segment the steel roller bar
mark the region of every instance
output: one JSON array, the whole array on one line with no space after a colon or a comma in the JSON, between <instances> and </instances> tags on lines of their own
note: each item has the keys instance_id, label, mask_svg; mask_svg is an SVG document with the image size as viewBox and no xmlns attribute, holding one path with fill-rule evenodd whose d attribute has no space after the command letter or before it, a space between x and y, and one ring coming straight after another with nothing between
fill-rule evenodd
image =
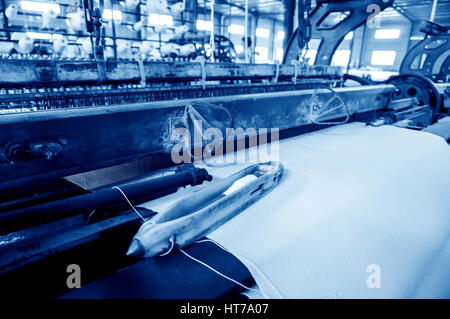
<instances>
[{"instance_id":1,"label":"steel roller bar","mask_svg":"<svg viewBox=\"0 0 450 319\"><path fill-rule=\"evenodd\" d=\"M137 204L141 203L175 192L178 188L190 185L194 186L201 184L205 181L210 181L212 178L205 169L192 168L184 168L172 175L155 178L145 176L138 179L117 185L120 189L115 188L116 186L105 187L95 190L90 193L69 198L24 208L0 214L0 235L20 229L80 214L94 212L94 211L101 212L112 209L115 211L122 211L126 209L130 209L130 205L122 193L123 192L132 203Z\"/></svg>"}]
</instances>

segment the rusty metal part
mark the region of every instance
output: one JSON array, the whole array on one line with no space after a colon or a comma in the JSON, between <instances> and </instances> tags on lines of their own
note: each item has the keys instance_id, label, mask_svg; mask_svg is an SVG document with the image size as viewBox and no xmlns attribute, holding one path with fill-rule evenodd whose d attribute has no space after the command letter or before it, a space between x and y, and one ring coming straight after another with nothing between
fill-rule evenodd
<instances>
[{"instance_id":1,"label":"rusty metal part","mask_svg":"<svg viewBox=\"0 0 450 319\"><path fill-rule=\"evenodd\" d=\"M293 91L238 95L197 99L162 101L90 108L55 110L18 114L5 114L0 116L0 145L8 143L25 145L45 140L51 135L67 141L58 154L49 159L42 158L25 161L12 162L5 160L0 163L0 190L26 183L38 178L56 178L122 163L150 155L167 154L167 159L158 158L160 163L165 162L170 167L173 163L169 154L177 142L172 136L174 129L181 125L185 108L188 103L210 103L220 105L228 110L233 117L234 128L250 129L276 128L282 131L312 124L308 116L308 107L313 90L299 90ZM386 107L395 89L393 85L377 85L335 89L348 107L351 115L379 110ZM329 90L318 91L318 98L326 102L332 94ZM0 150L0 159L6 157L4 150ZM345 117L344 113L335 114L336 118Z\"/></svg>"},{"instance_id":2,"label":"rusty metal part","mask_svg":"<svg viewBox=\"0 0 450 319\"><path fill-rule=\"evenodd\" d=\"M110 210L119 211L124 210L129 208L128 200L132 201L136 204L145 202L151 199L163 196L176 191L180 187L200 185L205 181L211 181L212 178L205 169L200 169L191 167L181 169L175 174L157 178L150 178L147 176L142 176L138 179L123 182L115 186L104 187L93 191L89 193L60 200L23 208L0 214L0 234L2 234L41 223L43 223L79 214ZM123 191L129 199L124 199Z\"/></svg>"}]
</instances>

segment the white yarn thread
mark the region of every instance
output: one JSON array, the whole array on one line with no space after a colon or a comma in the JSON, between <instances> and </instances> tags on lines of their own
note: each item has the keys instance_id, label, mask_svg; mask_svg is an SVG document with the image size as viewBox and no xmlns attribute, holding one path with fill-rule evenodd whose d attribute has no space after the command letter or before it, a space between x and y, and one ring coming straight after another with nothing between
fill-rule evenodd
<instances>
[{"instance_id":1,"label":"white yarn thread","mask_svg":"<svg viewBox=\"0 0 450 319\"><path fill-rule=\"evenodd\" d=\"M184 250L180 249L179 249L184 255L193 260L197 262L205 267L209 269L218 275L228 280L245 289L250 290L257 291L259 290L248 287L233 279L220 272L207 264L199 260L185 252Z\"/></svg>"},{"instance_id":2,"label":"white yarn thread","mask_svg":"<svg viewBox=\"0 0 450 319\"><path fill-rule=\"evenodd\" d=\"M273 290L282 298L283 298L282 294L279 291L267 277L262 270L251 261L246 258L243 257L232 252L217 242L213 240L208 238L208 239L199 240L194 243L210 242L214 243L216 245L220 248L229 253L233 255L237 258L244 261L249 264L256 269L257 269L261 276L271 285ZM264 297L269 299L269 298L263 290L259 291L264 295ZM253 290L257 291L255 289L251 289L249 290Z\"/></svg>"},{"instance_id":3,"label":"white yarn thread","mask_svg":"<svg viewBox=\"0 0 450 319\"><path fill-rule=\"evenodd\" d=\"M165 256L169 254L172 250L174 247L175 241L173 237L172 236L169 240L169 241L171 244L171 245L168 251L162 254L159 255L161 256Z\"/></svg>"},{"instance_id":4,"label":"white yarn thread","mask_svg":"<svg viewBox=\"0 0 450 319\"><path fill-rule=\"evenodd\" d=\"M236 280L231 278L217 270L211 266L203 262L187 253L182 248L177 249L187 257L196 262L209 269L218 275L224 278L245 289L252 291L259 292L263 294L265 298L269 298L264 291L252 288L240 283ZM273 289L281 296L281 294L273 285L267 278L261 270L253 263L247 259L240 256L232 253L226 248L215 241L211 239L206 239L204 240L200 240L193 243L196 244L206 242L211 242L223 250L233 255L239 259L245 260L247 263L251 264L254 268L258 270L263 277L271 284ZM159 256L165 256L169 254L173 249L175 245L175 241L172 236L169 240L171 245L168 251Z\"/></svg>"},{"instance_id":5,"label":"white yarn thread","mask_svg":"<svg viewBox=\"0 0 450 319\"><path fill-rule=\"evenodd\" d=\"M186 128L190 131L189 119L193 124L193 129L199 136L203 136L203 130L198 126L198 121L201 121L202 123L207 129L212 128L211 124L196 110L192 103L189 103L185 106L183 118L183 123ZM196 156L191 155L194 161L202 161L206 165L210 167L224 167L229 166L234 164L232 163L212 163L202 156L199 158L194 157ZM213 104L207 103L195 103L199 105L207 106L212 109L220 110L224 112L229 116L231 124L233 123L232 115L229 110L224 107ZM229 134L231 134L231 130L227 132L227 136L225 137L225 141L229 141ZM209 144L205 147L208 151L212 155L211 149Z\"/></svg>"},{"instance_id":6,"label":"white yarn thread","mask_svg":"<svg viewBox=\"0 0 450 319\"><path fill-rule=\"evenodd\" d=\"M260 292L267 298L269 297L262 291L246 286L235 280L229 277L217 270L205 263L201 261L190 255L179 247L179 251L192 260L200 264L209 269L218 275L228 280L245 289L253 291ZM211 239L204 239L206 240L201 240L194 242L195 244L205 242L211 242L213 243L223 250L233 255L239 259L242 259L249 263L259 271L272 286L281 297L281 295L279 292L256 265L247 259L240 256L231 252L223 246ZM117 189L121 193L135 213L145 222L147 222L141 214L139 213L129 200L125 193L118 186L114 186L113 189ZM171 245L168 251L159 256L165 256L169 254L173 249L175 245L175 241L172 236L169 240ZM155 222L151 221L147 221L153 223ZM95 211L94 210L91 214Z\"/></svg>"},{"instance_id":7,"label":"white yarn thread","mask_svg":"<svg viewBox=\"0 0 450 319\"><path fill-rule=\"evenodd\" d=\"M144 222L147 222L144 218L137 210L132 204L129 200L127 196L125 194L118 186L114 186L113 189L116 189L120 191L120 192L123 196L134 211ZM147 221L153 223L155 223L152 221Z\"/></svg>"},{"instance_id":8,"label":"white yarn thread","mask_svg":"<svg viewBox=\"0 0 450 319\"><path fill-rule=\"evenodd\" d=\"M260 292L256 289L255 289L248 287L233 279L220 272L207 264L201 261L190 255L186 252L180 248L179 251L183 253L184 255L200 264L209 269L220 276L240 286L245 289ZM171 245L168 251L162 254L159 255L161 256L165 256L169 254L173 249L175 244L175 240L172 236L168 241L172 244ZM222 249L227 250L224 248L216 243L217 246ZM198 241L200 242L195 242L197 243L202 242L204 241Z\"/></svg>"},{"instance_id":9,"label":"white yarn thread","mask_svg":"<svg viewBox=\"0 0 450 319\"><path fill-rule=\"evenodd\" d=\"M86 224L89 224L91 216L96 212L95 208L88 216L87 221L86 219Z\"/></svg>"}]
</instances>

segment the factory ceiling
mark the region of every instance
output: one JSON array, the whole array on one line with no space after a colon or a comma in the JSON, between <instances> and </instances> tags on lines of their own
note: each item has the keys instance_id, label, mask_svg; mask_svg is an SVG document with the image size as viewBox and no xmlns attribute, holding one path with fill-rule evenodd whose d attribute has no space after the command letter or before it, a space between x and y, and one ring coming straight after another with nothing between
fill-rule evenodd
<instances>
[{"instance_id":1,"label":"factory ceiling","mask_svg":"<svg viewBox=\"0 0 450 319\"><path fill-rule=\"evenodd\" d=\"M396 9L413 21L418 21L429 20L431 13L433 4L433 0L396 0L394 5ZM440 24L450 26L450 0L438 0L438 4L436 12L435 22Z\"/></svg>"},{"instance_id":2,"label":"factory ceiling","mask_svg":"<svg viewBox=\"0 0 450 319\"><path fill-rule=\"evenodd\" d=\"M396 0L394 6L395 9L412 21L417 22L425 20L429 20L431 13L433 4L433 0ZM282 20L285 8L284 10L283 0L248 0L249 10L250 13L257 12L259 16L270 16L277 19ZM225 14L242 15L245 4L245 0L215 0L215 6L217 11ZM436 12L435 22L444 25L450 25L450 0L438 0L438 4ZM209 4L211 0L198 0L201 3Z\"/></svg>"}]
</instances>

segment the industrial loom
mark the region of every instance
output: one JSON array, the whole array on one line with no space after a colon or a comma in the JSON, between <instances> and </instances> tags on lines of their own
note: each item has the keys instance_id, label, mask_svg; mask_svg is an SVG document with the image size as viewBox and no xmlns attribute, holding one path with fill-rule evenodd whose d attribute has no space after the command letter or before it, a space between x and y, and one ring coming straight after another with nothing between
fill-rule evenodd
<instances>
[{"instance_id":1,"label":"industrial loom","mask_svg":"<svg viewBox=\"0 0 450 319\"><path fill-rule=\"evenodd\" d=\"M371 13L366 11L367 4L376 3L384 10L395 1L319 1L312 12L307 2L299 1L305 11L300 29L310 32L297 32L292 36L283 64L212 63L201 59L197 62L165 61L108 61L103 59L100 40L94 47L96 54L92 61L79 61L42 59L24 60L4 59L0 61L0 200L0 284L3 296L19 296L59 297L69 292L65 282L67 264L78 264L83 270L83 285L118 273L118 277L109 280L148 279L133 295L141 298L208 297L238 296L242 288L188 262L178 253L162 258L140 260L126 255L130 241L141 225L141 220L115 186L119 186L144 218L154 215L154 211L137 206L151 200L175 193L180 187L204 187L211 178L208 168L197 168L196 164L174 165L170 152L178 142L172 133L178 128L188 126L192 131L192 113L207 125L217 127L225 133L226 128L259 129L277 128L281 140L345 123L362 122L375 127L387 124L414 130L429 130L444 137L449 127L438 120L448 115L449 84L437 82L448 75L448 68L431 77L433 72L406 72L383 83L372 83L364 79L345 74L341 68L330 66L333 53L346 34L365 22ZM237 258L211 243L188 246L187 251L233 275L234 279L247 285L255 283L251 274ZM305 63L303 51L312 34L323 38L314 66ZM99 285L71 292L77 297L96 297L106 286ZM333 27L324 22L331 14L345 11L351 13ZM237 135L225 142L250 146L250 136ZM430 35L448 38L448 30L431 26ZM94 37L99 33L94 9L87 7L93 17L91 31ZM184 281L177 267L196 280ZM206 141L199 145L192 142L192 150L205 147Z\"/></svg>"}]
</instances>

